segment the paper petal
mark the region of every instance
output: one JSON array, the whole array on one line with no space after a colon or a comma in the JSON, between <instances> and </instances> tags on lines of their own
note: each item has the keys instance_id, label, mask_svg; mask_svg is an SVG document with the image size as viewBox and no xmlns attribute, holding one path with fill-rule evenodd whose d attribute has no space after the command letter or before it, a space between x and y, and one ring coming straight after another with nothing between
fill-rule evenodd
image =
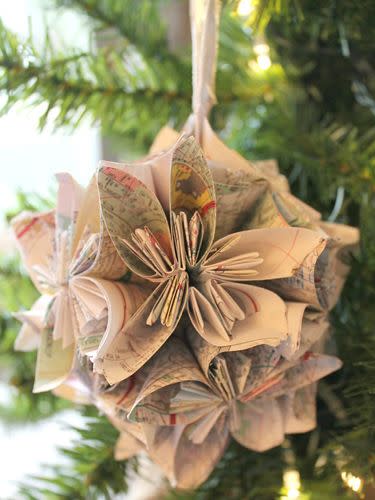
<instances>
[{"instance_id":1,"label":"paper petal","mask_svg":"<svg viewBox=\"0 0 375 500\"><path fill-rule=\"evenodd\" d=\"M299 349L301 341L301 333L303 316L307 305L302 303L292 302L287 302L287 311L288 333L288 337L282 343L279 347L279 351L285 359L290 359L297 350Z\"/></svg>"},{"instance_id":2,"label":"paper petal","mask_svg":"<svg viewBox=\"0 0 375 500\"><path fill-rule=\"evenodd\" d=\"M47 311L53 297L47 295L43 295L38 298L29 311L20 311L14 314L14 317L23 323L14 345L15 350L20 351L28 351L37 349L40 343L40 334L45 325L45 320Z\"/></svg>"},{"instance_id":3,"label":"paper petal","mask_svg":"<svg viewBox=\"0 0 375 500\"><path fill-rule=\"evenodd\" d=\"M40 332L37 331L27 323L25 322L21 327L19 332L14 343L14 349L17 351L22 351L24 352L36 350L38 348L40 341Z\"/></svg>"},{"instance_id":4,"label":"paper petal","mask_svg":"<svg viewBox=\"0 0 375 500\"><path fill-rule=\"evenodd\" d=\"M318 298L321 306L326 309L332 309L336 304L338 300L350 269L350 253L355 251L358 245L359 239L359 232L357 228L352 227L341 224L337 224L321 222L320 226L330 238L324 253L318 260L316 273L319 284L318 291Z\"/></svg>"},{"instance_id":5,"label":"paper petal","mask_svg":"<svg viewBox=\"0 0 375 500\"><path fill-rule=\"evenodd\" d=\"M248 219L244 221L243 229L251 229L283 227L302 227L315 230L318 229L318 218L319 214L314 211L307 205L302 202L297 198L287 192L275 192L269 187L257 200L253 207Z\"/></svg>"},{"instance_id":6,"label":"paper petal","mask_svg":"<svg viewBox=\"0 0 375 500\"><path fill-rule=\"evenodd\" d=\"M251 164L236 151L227 147L218 137L212 129L207 119L205 120L203 125L202 136L202 148L205 156L213 168L217 167L225 167L234 171L241 169L247 171L251 170L252 168ZM188 131L192 129L194 117L192 114L185 127Z\"/></svg>"},{"instance_id":7,"label":"paper petal","mask_svg":"<svg viewBox=\"0 0 375 500\"><path fill-rule=\"evenodd\" d=\"M238 429L230 430L234 439L245 447L255 451L262 452L279 445L283 442L284 438L283 416L280 408L276 400L263 400L244 404L238 403L237 410L240 424Z\"/></svg>"},{"instance_id":8,"label":"paper petal","mask_svg":"<svg viewBox=\"0 0 375 500\"><path fill-rule=\"evenodd\" d=\"M70 289L75 310L84 307L85 314L81 314L86 322L79 324L79 333L78 344L81 351L88 355L96 357L102 357L108 349L116 335L124 328L125 324L143 302L147 293L135 284L128 284L89 277L81 277L79 276L72 279L70 283ZM104 310L104 323L101 319L102 315Z\"/></svg>"},{"instance_id":9,"label":"paper petal","mask_svg":"<svg viewBox=\"0 0 375 500\"><path fill-rule=\"evenodd\" d=\"M307 352L298 362L287 370L284 377L279 383L275 385L264 394L267 398L280 396L288 392L297 390L315 382L341 368L342 364L341 360L333 356L322 354Z\"/></svg>"},{"instance_id":10,"label":"paper petal","mask_svg":"<svg viewBox=\"0 0 375 500\"><path fill-rule=\"evenodd\" d=\"M256 229L237 233L228 236L214 243L214 249L218 249L232 239L237 238L234 244L223 251L217 256L208 257L204 265L220 264L224 260L251 252L259 253L259 257L264 261L253 268L258 272L253 279L257 281L269 279L284 278L292 276L304 260L306 256L318 249L321 251L322 237L320 233L301 228L291 228L262 229ZM223 274L216 271L211 273L223 279ZM241 275L235 279L241 281Z\"/></svg>"},{"instance_id":11,"label":"paper petal","mask_svg":"<svg viewBox=\"0 0 375 500\"><path fill-rule=\"evenodd\" d=\"M52 305L51 312L53 327L53 339L55 340L62 339L62 348L64 349L75 341L74 319L73 317L70 297L68 293L68 289L64 287L63 289L60 289Z\"/></svg>"},{"instance_id":12,"label":"paper petal","mask_svg":"<svg viewBox=\"0 0 375 500\"><path fill-rule=\"evenodd\" d=\"M280 358L280 353L279 349L264 345L265 346L258 346L253 349L247 351L247 354L251 360L251 370L244 391L244 393L241 398L245 400L253 398L255 394L263 392L267 386L267 381L272 377L272 373L278 365Z\"/></svg>"},{"instance_id":13,"label":"paper petal","mask_svg":"<svg viewBox=\"0 0 375 500\"><path fill-rule=\"evenodd\" d=\"M233 170L229 168L217 167L211 169L214 181L217 201L217 214L215 239L221 238L236 231L242 230L244 225L249 218L252 209L257 200L267 188L267 181L256 173L254 169L242 170Z\"/></svg>"},{"instance_id":14,"label":"paper petal","mask_svg":"<svg viewBox=\"0 0 375 500\"><path fill-rule=\"evenodd\" d=\"M313 252L307 256L292 278L276 280L274 280L266 285L286 299L306 302L318 310L329 310L336 304L345 281L346 276L349 270L348 259L348 255L349 251L354 249L359 237L358 230L344 225L324 223L320 221L320 226L331 238L326 243L322 242L321 249Z\"/></svg>"},{"instance_id":15,"label":"paper petal","mask_svg":"<svg viewBox=\"0 0 375 500\"><path fill-rule=\"evenodd\" d=\"M142 422L155 423L162 425L174 425L186 420L183 414L175 414L171 408L172 400L179 390L179 384L188 381L193 381L207 384L206 380L192 354L182 341L172 337L161 349L151 362L149 369L149 374L129 414L130 419Z\"/></svg>"},{"instance_id":16,"label":"paper petal","mask_svg":"<svg viewBox=\"0 0 375 500\"><path fill-rule=\"evenodd\" d=\"M100 204L97 183L97 177L94 175L84 193L78 214L76 223L72 250L73 258L70 264L71 274L91 274L109 279L117 279L124 275L127 269L125 264L114 246L106 228L105 224L100 215Z\"/></svg>"},{"instance_id":17,"label":"paper petal","mask_svg":"<svg viewBox=\"0 0 375 500\"><path fill-rule=\"evenodd\" d=\"M41 341L38 352L34 385L33 392L37 393L54 389L66 380L72 368L74 360L74 352L75 348L74 343L64 349L62 347L62 340L53 340L53 334L51 329L44 329L41 334Z\"/></svg>"},{"instance_id":18,"label":"paper petal","mask_svg":"<svg viewBox=\"0 0 375 500\"><path fill-rule=\"evenodd\" d=\"M132 431L138 429L138 424L131 423L128 419L128 415L143 385L147 372L140 370L136 374L121 382L112 386L104 384L104 380L100 380L99 386L95 387L94 391L95 395L96 405L111 421L116 428L121 431L128 431L130 426Z\"/></svg>"},{"instance_id":19,"label":"paper petal","mask_svg":"<svg viewBox=\"0 0 375 500\"><path fill-rule=\"evenodd\" d=\"M169 149L179 140L180 134L176 131L168 126L164 126L158 133L156 136L150 149L150 154L156 154L165 151Z\"/></svg>"},{"instance_id":20,"label":"paper petal","mask_svg":"<svg viewBox=\"0 0 375 500\"><path fill-rule=\"evenodd\" d=\"M216 207L215 191L211 174L201 151L193 136L181 141L175 150L172 158L171 179L171 192L170 196L171 210L177 215L181 211L186 212L189 220L193 215L197 210L201 217L203 224L203 239L198 261L204 257L208 251L213 241L215 231Z\"/></svg>"},{"instance_id":21,"label":"paper petal","mask_svg":"<svg viewBox=\"0 0 375 500\"><path fill-rule=\"evenodd\" d=\"M195 489L207 479L224 453L229 441L229 436L227 424L227 416L223 414L216 423L204 441L201 445L194 444L189 438L190 426L187 426L179 441L176 451L175 458L175 471L176 487L184 489Z\"/></svg>"},{"instance_id":22,"label":"paper petal","mask_svg":"<svg viewBox=\"0 0 375 500\"><path fill-rule=\"evenodd\" d=\"M313 320L309 319L305 314L302 325L301 334L301 338L300 345L291 358L291 362L295 361L303 356L306 352L310 350L315 351L315 347L321 340L327 332L329 328L329 324L328 320L326 316L320 316Z\"/></svg>"},{"instance_id":23,"label":"paper petal","mask_svg":"<svg viewBox=\"0 0 375 500\"><path fill-rule=\"evenodd\" d=\"M227 340L229 342L229 336L220 320L217 309L214 306L196 287L189 287L189 299L188 312L190 320L197 331L207 342L219 346Z\"/></svg>"},{"instance_id":24,"label":"paper petal","mask_svg":"<svg viewBox=\"0 0 375 500\"><path fill-rule=\"evenodd\" d=\"M73 243L73 253L75 250L79 241L83 234L86 227L89 227L91 233L99 233L100 229L100 211L99 198L96 177L94 175L83 194L76 222Z\"/></svg>"},{"instance_id":25,"label":"paper petal","mask_svg":"<svg viewBox=\"0 0 375 500\"><path fill-rule=\"evenodd\" d=\"M58 188L56 208L56 250L57 254L66 250L60 247L60 239L63 232L68 232L69 236L68 248L71 256L73 251L73 243L78 213L84 196L84 190L74 179L69 173L64 172L62 173L57 173L56 177L59 185Z\"/></svg>"},{"instance_id":26,"label":"paper petal","mask_svg":"<svg viewBox=\"0 0 375 500\"><path fill-rule=\"evenodd\" d=\"M126 264L139 275L150 278L155 277L155 272L135 255L122 240L132 243L131 235L137 229L143 229L147 227L167 254L172 258L171 238L167 221L165 214L156 196L140 180L126 172L110 167L102 167L98 173L98 182L102 214L108 231L116 248Z\"/></svg>"},{"instance_id":27,"label":"paper petal","mask_svg":"<svg viewBox=\"0 0 375 500\"><path fill-rule=\"evenodd\" d=\"M243 228L247 230L251 229L272 228L280 228L289 226L287 218L284 215L279 209L275 202L274 195L268 188L258 199L252 208L252 210L248 218L244 221Z\"/></svg>"},{"instance_id":28,"label":"paper petal","mask_svg":"<svg viewBox=\"0 0 375 500\"><path fill-rule=\"evenodd\" d=\"M180 309L177 319L176 324L169 327L164 326L158 321L151 326L146 324L147 319L157 300L165 288L166 283L162 283L155 290L126 325L124 329L115 337L102 361L102 367L103 373L110 384L118 382L130 376L145 364L160 348L172 334L185 307L187 297L185 296L180 304Z\"/></svg>"},{"instance_id":29,"label":"paper petal","mask_svg":"<svg viewBox=\"0 0 375 500\"><path fill-rule=\"evenodd\" d=\"M260 344L277 345L288 335L288 327L286 314L287 310L286 304L274 293L260 287L245 284L225 282L220 284L224 289L240 307L245 312L245 318L242 320L235 321L228 340L225 340L222 336L215 332L213 327L209 328L204 328L200 333L208 343L219 346L230 346L231 350L241 350L250 348ZM206 293L211 301L213 301L208 281L205 288ZM220 318L219 313L216 317ZM214 307L212 312L215 313ZM272 314L268 313L272 310Z\"/></svg>"},{"instance_id":30,"label":"paper petal","mask_svg":"<svg viewBox=\"0 0 375 500\"><path fill-rule=\"evenodd\" d=\"M326 260L327 252L326 241L324 239L313 251L308 254L295 271L294 275L288 278L274 279L269 282L265 283L266 286L277 293L285 299L292 301L305 302L318 310L322 310L326 307L321 298L320 292L324 286L322 273L324 267L326 267Z\"/></svg>"},{"instance_id":31,"label":"paper petal","mask_svg":"<svg viewBox=\"0 0 375 500\"><path fill-rule=\"evenodd\" d=\"M287 193L289 192L289 185L288 181L286 177L280 173L277 161L273 159L269 159L265 160L261 160L253 162L253 165L257 170L260 173L265 177L266 177L272 189L272 190Z\"/></svg>"},{"instance_id":32,"label":"paper petal","mask_svg":"<svg viewBox=\"0 0 375 500\"><path fill-rule=\"evenodd\" d=\"M92 400L87 394L81 393L71 386L64 383L62 383L52 391L55 396L65 399L75 404L84 405L92 405Z\"/></svg>"},{"instance_id":33,"label":"paper petal","mask_svg":"<svg viewBox=\"0 0 375 500\"><path fill-rule=\"evenodd\" d=\"M175 469L175 461L176 451L179 441L184 430L184 426L181 425L173 427L159 426L145 424L141 424L144 432L147 449L147 452L152 461L160 467L167 478L171 482L172 486L176 486Z\"/></svg>"},{"instance_id":34,"label":"paper petal","mask_svg":"<svg viewBox=\"0 0 375 500\"><path fill-rule=\"evenodd\" d=\"M236 350L235 346L225 346L219 347L208 343L191 328L187 332L189 344L204 374L208 379L210 364L216 356L223 355L226 360L228 355L230 359L232 353L234 358L237 350L239 354L245 354L249 359L249 363L251 367L248 380L246 384L246 388L244 392L248 392L253 386L264 379L268 372L272 370L277 363L280 357L277 348L266 345L258 345L247 350L240 349ZM229 370L231 362L229 358ZM244 385L242 381L241 386Z\"/></svg>"},{"instance_id":35,"label":"paper petal","mask_svg":"<svg viewBox=\"0 0 375 500\"><path fill-rule=\"evenodd\" d=\"M278 400L284 416L284 430L286 434L295 433L303 433L313 430L316 426L316 384L311 384L293 393L284 396Z\"/></svg>"},{"instance_id":36,"label":"paper petal","mask_svg":"<svg viewBox=\"0 0 375 500\"><path fill-rule=\"evenodd\" d=\"M206 480L223 454L228 443L228 433L226 417L223 415L216 424L207 437L203 444L199 445L194 444L189 438L189 426L162 427L152 426L146 426L146 431L148 450L150 457L163 471L172 483L173 486L183 489L192 489L196 488Z\"/></svg>"},{"instance_id":37,"label":"paper petal","mask_svg":"<svg viewBox=\"0 0 375 500\"><path fill-rule=\"evenodd\" d=\"M130 434L131 433L126 432L122 432L116 442L114 453L115 460L121 461L126 460L136 455L141 451L144 450L144 444L135 437Z\"/></svg>"},{"instance_id":38,"label":"paper petal","mask_svg":"<svg viewBox=\"0 0 375 500\"><path fill-rule=\"evenodd\" d=\"M51 275L51 267L54 249L55 229L54 211L50 211L43 213L39 213L23 212L11 220L11 224L23 261L28 273L39 292L43 293L50 290L49 286L45 284L39 273L36 272L35 265L47 275Z\"/></svg>"}]
</instances>

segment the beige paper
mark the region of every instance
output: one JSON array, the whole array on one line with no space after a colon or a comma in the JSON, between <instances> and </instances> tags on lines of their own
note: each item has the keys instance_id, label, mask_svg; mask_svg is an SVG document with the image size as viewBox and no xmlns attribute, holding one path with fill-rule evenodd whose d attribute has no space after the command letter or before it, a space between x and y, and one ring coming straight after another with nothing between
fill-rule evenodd
<instances>
[{"instance_id":1,"label":"beige paper","mask_svg":"<svg viewBox=\"0 0 375 500\"><path fill-rule=\"evenodd\" d=\"M27 350L39 347L35 386L37 391L55 388L66 379L72 367L76 341L80 338L90 339L91 344L89 349L85 346L88 354L94 355L99 347L101 356L112 339L143 300L145 294L135 285L106 282L103 277L118 278L126 273L126 267L116 251L100 219L96 180L92 181L87 190L83 190L69 174L58 174L59 187L56 210L45 214L24 213L14 219L12 225L26 267L35 284L42 295L30 311L15 314L24 324L16 343L16 348Z\"/></svg>"},{"instance_id":2,"label":"beige paper","mask_svg":"<svg viewBox=\"0 0 375 500\"><path fill-rule=\"evenodd\" d=\"M72 344L64 349L62 346L62 339L54 340L52 329L45 328L41 333L40 346L39 346L33 392L37 393L54 389L62 383L68 376L72 368L74 360L74 345Z\"/></svg>"},{"instance_id":3,"label":"beige paper","mask_svg":"<svg viewBox=\"0 0 375 500\"><path fill-rule=\"evenodd\" d=\"M191 321L198 333L211 343L237 350L263 343L276 345L287 338L286 304L271 292L237 283L243 281L255 281L292 277L308 255L321 253L325 243L324 235L319 231L291 227L242 231L225 237L214 243L216 212L215 190L212 175L193 137L182 137L167 152L158 154L169 159L170 185L170 220L168 225L166 213L153 192L136 176L137 168L128 165L118 167L104 166L99 171L98 178L103 217L112 240L126 263L134 272L150 281L160 283L125 327L115 338L100 368L110 383L116 383L140 369L158 350L174 331L186 307ZM168 144L169 133L167 130L158 143ZM275 312L274 317L263 313L271 306ZM249 173L255 169L248 165Z\"/></svg>"},{"instance_id":4,"label":"beige paper","mask_svg":"<svg viewBox=\"0 0 375 500\"><path fill-rule=\"evenodd\" d=\"M22 212L11 221L12 228L23 262L32 281L40 293L50 292L50 287L47 282L43 278L40 273L36 271L35 266L38 266L39 272L41 268L47 276L49 271L53 254L55 230L55 220L53 210L45 213L40 213Z\"/></svg>"},{"instance_id":5,"label":"beige paper","mask_svg":"<svg viewBox=\"0 0 375 500\"><path fill-rule=\"evenodd\" d=\"M204 446L219 422L243 445L257 451L263 451L281 443L286 432L301 432L311 428L311 420L301 412L301 402L305 396L310 405L313 394L310 389L304 389L341 366L340 361L336 358L309 351L293 362L282 359L276 348L262 346L242 352L242 359L231 359L232 353L213 353L209 345L200 339L201 347L193 344L193 350L198 356L201 366L205 366L206 373L197 371L193 358L182 342L175 338L169 341L155 357L149 368L149 374L129 414L130 420L152 425L154 441L162 438L164 446L172 434L178 432L179 452L183 456L197 446ZM159 425L172 427L171 432L157 430ZM212 450L216 457L221 446L218 442ZM241 364L241 369L235 370L233 366L234 362ZM246 374L248 382L237 383ZM176 364L171 364L171 359L176 359ZM240 385L242 392L237 392ZM257 348L258 355L254 356Z\"/></svg>"},{"instance_id":6,"label":"beige paper","mask_svg":"<svg viewBox=\"0 0 375 500\"><path fill-rule=\"evenodd\" d=\"M15 350L22 351L28 351L35 350L38 348L40 341L40 333L44 327L46 315L52 299L49 295L41 295L33 305L30 311L20 311L13 316L18 320L22 322L22 326L14 344Z\"/></svg>"}]
</instances>

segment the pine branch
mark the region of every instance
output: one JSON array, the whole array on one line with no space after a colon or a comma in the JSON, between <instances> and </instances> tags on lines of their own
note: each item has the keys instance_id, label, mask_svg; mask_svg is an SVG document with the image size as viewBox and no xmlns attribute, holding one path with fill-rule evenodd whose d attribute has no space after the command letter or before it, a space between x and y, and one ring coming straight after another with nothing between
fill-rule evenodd
<instances>
[{"instance_id":1,"label":"pine branch","mask_svg":"<svg viewBox=\"0 0 375 500\"><path fill-rule=\"evenodd\" d=\"M166 120L168 113L168 102L178 115L185 107L186 85L180 85L164 74L166 67L156 63L152 66L143 61L129 46L119 53L103 49L97 54L74 54L62 57L50 47L42 52L37 51L31 40L24 44L1 24L0 26L0 89L6 92L8 99L2 110L3 113L16 103L22 101L33 105L48 104L40 120L40 127L44 127L50 115L55 114L54 121L56 127L69 125L75 128L88 114L93 122L100 121L104 129L124 132L134 128L134 108L142 115L160 117L160 121ZM174 74L173 67L169 74Z\"/></svg>"},{"instance_id":2,"label":"pine branch","mask_svg":"<svg viewBox=\"0 0 375 500\"><path fill-rule=\"evenodd\" d=\"M113 448L118 437L118 433L106 418L99 416L93 408L87 408L82 412L86 416L84 427L71 427L77 436L70 446L59 449L60 454L68 461L67 465L60 466L54 465L45 465L44 470L49 471L41 476L31 476L29 482L21 484L18 492L19 498L33 500L37 499L50 500L68 499L81 500L94 500L105 499L110 500L117 493L123 493L127 491L126 472L127 467L136 467L136 461L118 462L113 459Z\"/></svg>"},{"instance_id":3,"label":"pine branch","mask_svg":"<svg viewBox=\"0 0 375 500\"><path fill-rule=\"evenodd\" d=\"M99 50L97 54L73 53L63 56L47 42L42 52L37 50L31 38L24 43L0 23L0 89L7 94L7 101L1 110L3 114L17 103L23 101L30 106L44 105L45 110L39 120L42 129L52 116L55 127L69 126L75 128L87 117L93 123L99 123L106 133L136 134L149 140L169 120L173 120L175 126L180 126L190 113L191 87L191 64L177 65L173 60L159 61L144 58L131 46L126 45L117 51L110 47ZM228 20L224 24L222 52L227 61L220 60L217 91L222 113L228 113L235 102L255 100L273 85L272 80L265 81L258 77L252 79L247 64L248 40L237 23ZM237 51L233 58L233 44L247 49ZM279 83L280 77L275 73L274 84Z\"/></svg>"},{"instance_id":4,"label":"pine branch","mask_svg":"<svg viewBox=\"0 0 375 500\"><path fill-rule=\"evenodd\" d=\"M119 35L135 46L136 46L139 52L146 56L156 57L158 59L166 59L171 58L175 60L174 56L167 51L165 43L165 26L160 16L160 0L151 1L139 0L54 0L58 6L77 10L97 22L99 28L112 28L116 30Z\"/></svg>"},{"instance_id":5,"label":"pine branch","mask_svg":"<svg viewBox=\"0 0 375 500\"><path fill-rule=\"evenodd\" d=\"M248 115L248 110L240 110L232 122L231 134L226 136L232 147L253 158L273 157L282 159L282 165L292 176L291 182L292 188L296 194L323 212L324 217L328 217L332 209L338 185L344 187L346 194L345 208L349 210L354 202L361 206L365 202L365 193L370 203L374 196L375 182L375 127L363 131L348 123L334 123L331 116L321 117L316 105L310 101L307 94L296 86L292 95L289 90L274 95L274 100L269 104L265 102L265 108L253 111L254 127L243 129L243 123ZM359 219L351 221L355 225L359 224ZM345 214L342 210L341 217L345 222Z\"/></svg>"}]
</instances>

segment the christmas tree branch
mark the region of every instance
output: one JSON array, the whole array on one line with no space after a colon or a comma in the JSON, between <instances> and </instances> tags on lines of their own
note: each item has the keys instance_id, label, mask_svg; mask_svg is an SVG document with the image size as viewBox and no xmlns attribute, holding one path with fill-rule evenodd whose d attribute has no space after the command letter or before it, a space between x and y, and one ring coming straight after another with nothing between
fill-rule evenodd
<instances>
[{"instance_id":1,"label":"christmas tree branch","mask_svg":"<svg viewBox=\"0 0 375 500\"><path fill-rule=\"evenodd\" d=\"M77 436L70 446L59 449L61 456L67 460L67 464L62 466L52 465L45 466L50 473L42 476L30 476L30 482L20 485L18 493L22 498L32 500L42 498L47 500L66 499L84 500L104 498L110 500L118 493L123 493L127 491L127 479L126 472L127 466L136 466L136 461L124 462L117 462L113 457L113 449L118 436L117 432L107 419L98 415L95 409L89 407L82 412L86 416L84 427L71 427Z\"/></svg>"},{"instance_id":2,"label":"christmas tree branch","mask_svg":"<svg viewBox=\"0 0 375 500\"><path fill-rule=\"evenodd\" d=\"M51 44L48 38L42 51L37 50L31 38L27 42L23 42L0 23L0 89L7 94L7 101L1 110L4 114L16 103L23 101L34 106L44 104L45 110L39 120L42 129L52 115L55 127L67 126L76 127L86 116L94 123L100 122L102 128L105 132L120 133L130 133L141 130L146 138L152 137L162 125L172 118L176 125L181 125L190 112L191 87L190 64L183 65L184 70L172 60L162 62L152 59L145 59L131 46L125 44L116 51L111 47L100 49L96 54L74 53L62 56ZM223 69L219 71L217 94L223 110L234 101L251 101L263 95L265 88L270 88L270 81L266 82L260 78L252 78L248 70L236 71L236 67L244 68L243 59L247 53L230 58L231 43L245 44L245 38L232 22L229 32L233 35L230 41L226 39L223 44L223 54L228 56L228 63L223 63ZM139 127L139 120L143 122L143 127ZM229 79L232 83L228 91Z\"/></svg>"},{"instance_id":3,"label":"christmas tree branch","mask_svg":"<svg viewBox=\"0 0 375 500\"><path fill-rule=\"evenodd\" d=\"M126 47L118 53L109 49L102 49L96 54L79 53L61 57L58 51L47 45L41 52L37 50L31 39L25 43L0 24L0 88L6 93L8 100L1 111L5 112L16 102L24 101L28 104L37 105L47 102L47 107L39 120L42 128L53 111L55 126L77 126L87 114L93 122L100 121L103 128L108 130L125 131L134 126L134 108L142 109L149 117L153 112L157 116L156 108L161 114L160 120L167 119L168 102L172 102L176 109L183 109L188 90L184 86L176 85L171 78L165 77L161 66L156 63L151 66L141 59L131 47Z\"/></svg>"},{"instance_id":4,"label":"christmas tree branch","mask_svg":"<svg viewBox=\"0 0 375 500\"><path fill-rule=\"evenodd\" d=\"M84 14L98 23L98 28L112 28L124 39L135 46L143 55L166 59L171 58L175 60L174 56L166 50L165 41L165 26L160 17L160 1L158 0L152 2L141 0L54 0L59 7L69 8L73 8Z\"/></svg>"}]
</instances>

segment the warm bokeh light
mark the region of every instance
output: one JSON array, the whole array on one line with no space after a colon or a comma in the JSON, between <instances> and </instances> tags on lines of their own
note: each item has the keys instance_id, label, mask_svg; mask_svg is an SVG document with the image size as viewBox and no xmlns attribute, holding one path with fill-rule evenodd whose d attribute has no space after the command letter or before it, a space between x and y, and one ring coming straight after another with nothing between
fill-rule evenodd
<instances>
[{"instance_id":1,"label":"warm bokeh light","mask_svg":"<svg viewBox=\"0 0 375 500\"><path fill-rule=\"evenodd\" d=\"M263 70L267 70L272 65L271 60L268 54L262 54L257 57L257 63L260 69Z\"/></svg>"},{"instance_id":2,"label":"warm bokeh light","mask_svg":"<svg viewBox=\"0 0 375 500\"><path fill-rule=\"evenodd\" d=\"M291 499L295 499L299 498L300 494L300 476L298 470L288 470L284 472L283 477L284 486L286 490L286 498Z\"/></svg>"},{"instance_id":3,"label":"warm bokeh light","mask_svg":"<svg viewBox=\"0 0 375 500\"><path fill-rule=\"evenodd\" d=\"M347 486L352 489L356 493L361 491L363 484L363 482L361 478L355 476L349 472L342 472L341 475L342 479Z\"/></svg>"},{"instance_id":4,"label":"warm bokeh light","mask_svg":"<svg viewBox=\"0 0 375 500\"><path fill-rule=\"evenodd\" d=\"M238 5L237 10L237 14L242 17L245 17L250 15L254 9L254 1L252 0L241 0Z\"/></svg>"},{"instance_id":5,"label":"warm bokeh light","mask_svg":"<svg viewBox=\"0 0 375 500\"><path fill-rule=\"evenodd\" d=\"M254 46L254 50L255 54L259 56L260 55L269 54L270 49L268 45L265 43L256 43Z\"/></svg>"},{"instance_id":6,"label":"warm bokeh light","mask_svg":"<svg viewBox=\"0 0 375 500\"><path fill-rule=\"evenodd\" d=\"M253 49L255 54L257 55L256 61L258 66L261 70L266 70L270 67L272 63L269 54L270 50L269 46L265 43L264 42L260 42L255 44Z\"/></svg>"}]
</instances>

